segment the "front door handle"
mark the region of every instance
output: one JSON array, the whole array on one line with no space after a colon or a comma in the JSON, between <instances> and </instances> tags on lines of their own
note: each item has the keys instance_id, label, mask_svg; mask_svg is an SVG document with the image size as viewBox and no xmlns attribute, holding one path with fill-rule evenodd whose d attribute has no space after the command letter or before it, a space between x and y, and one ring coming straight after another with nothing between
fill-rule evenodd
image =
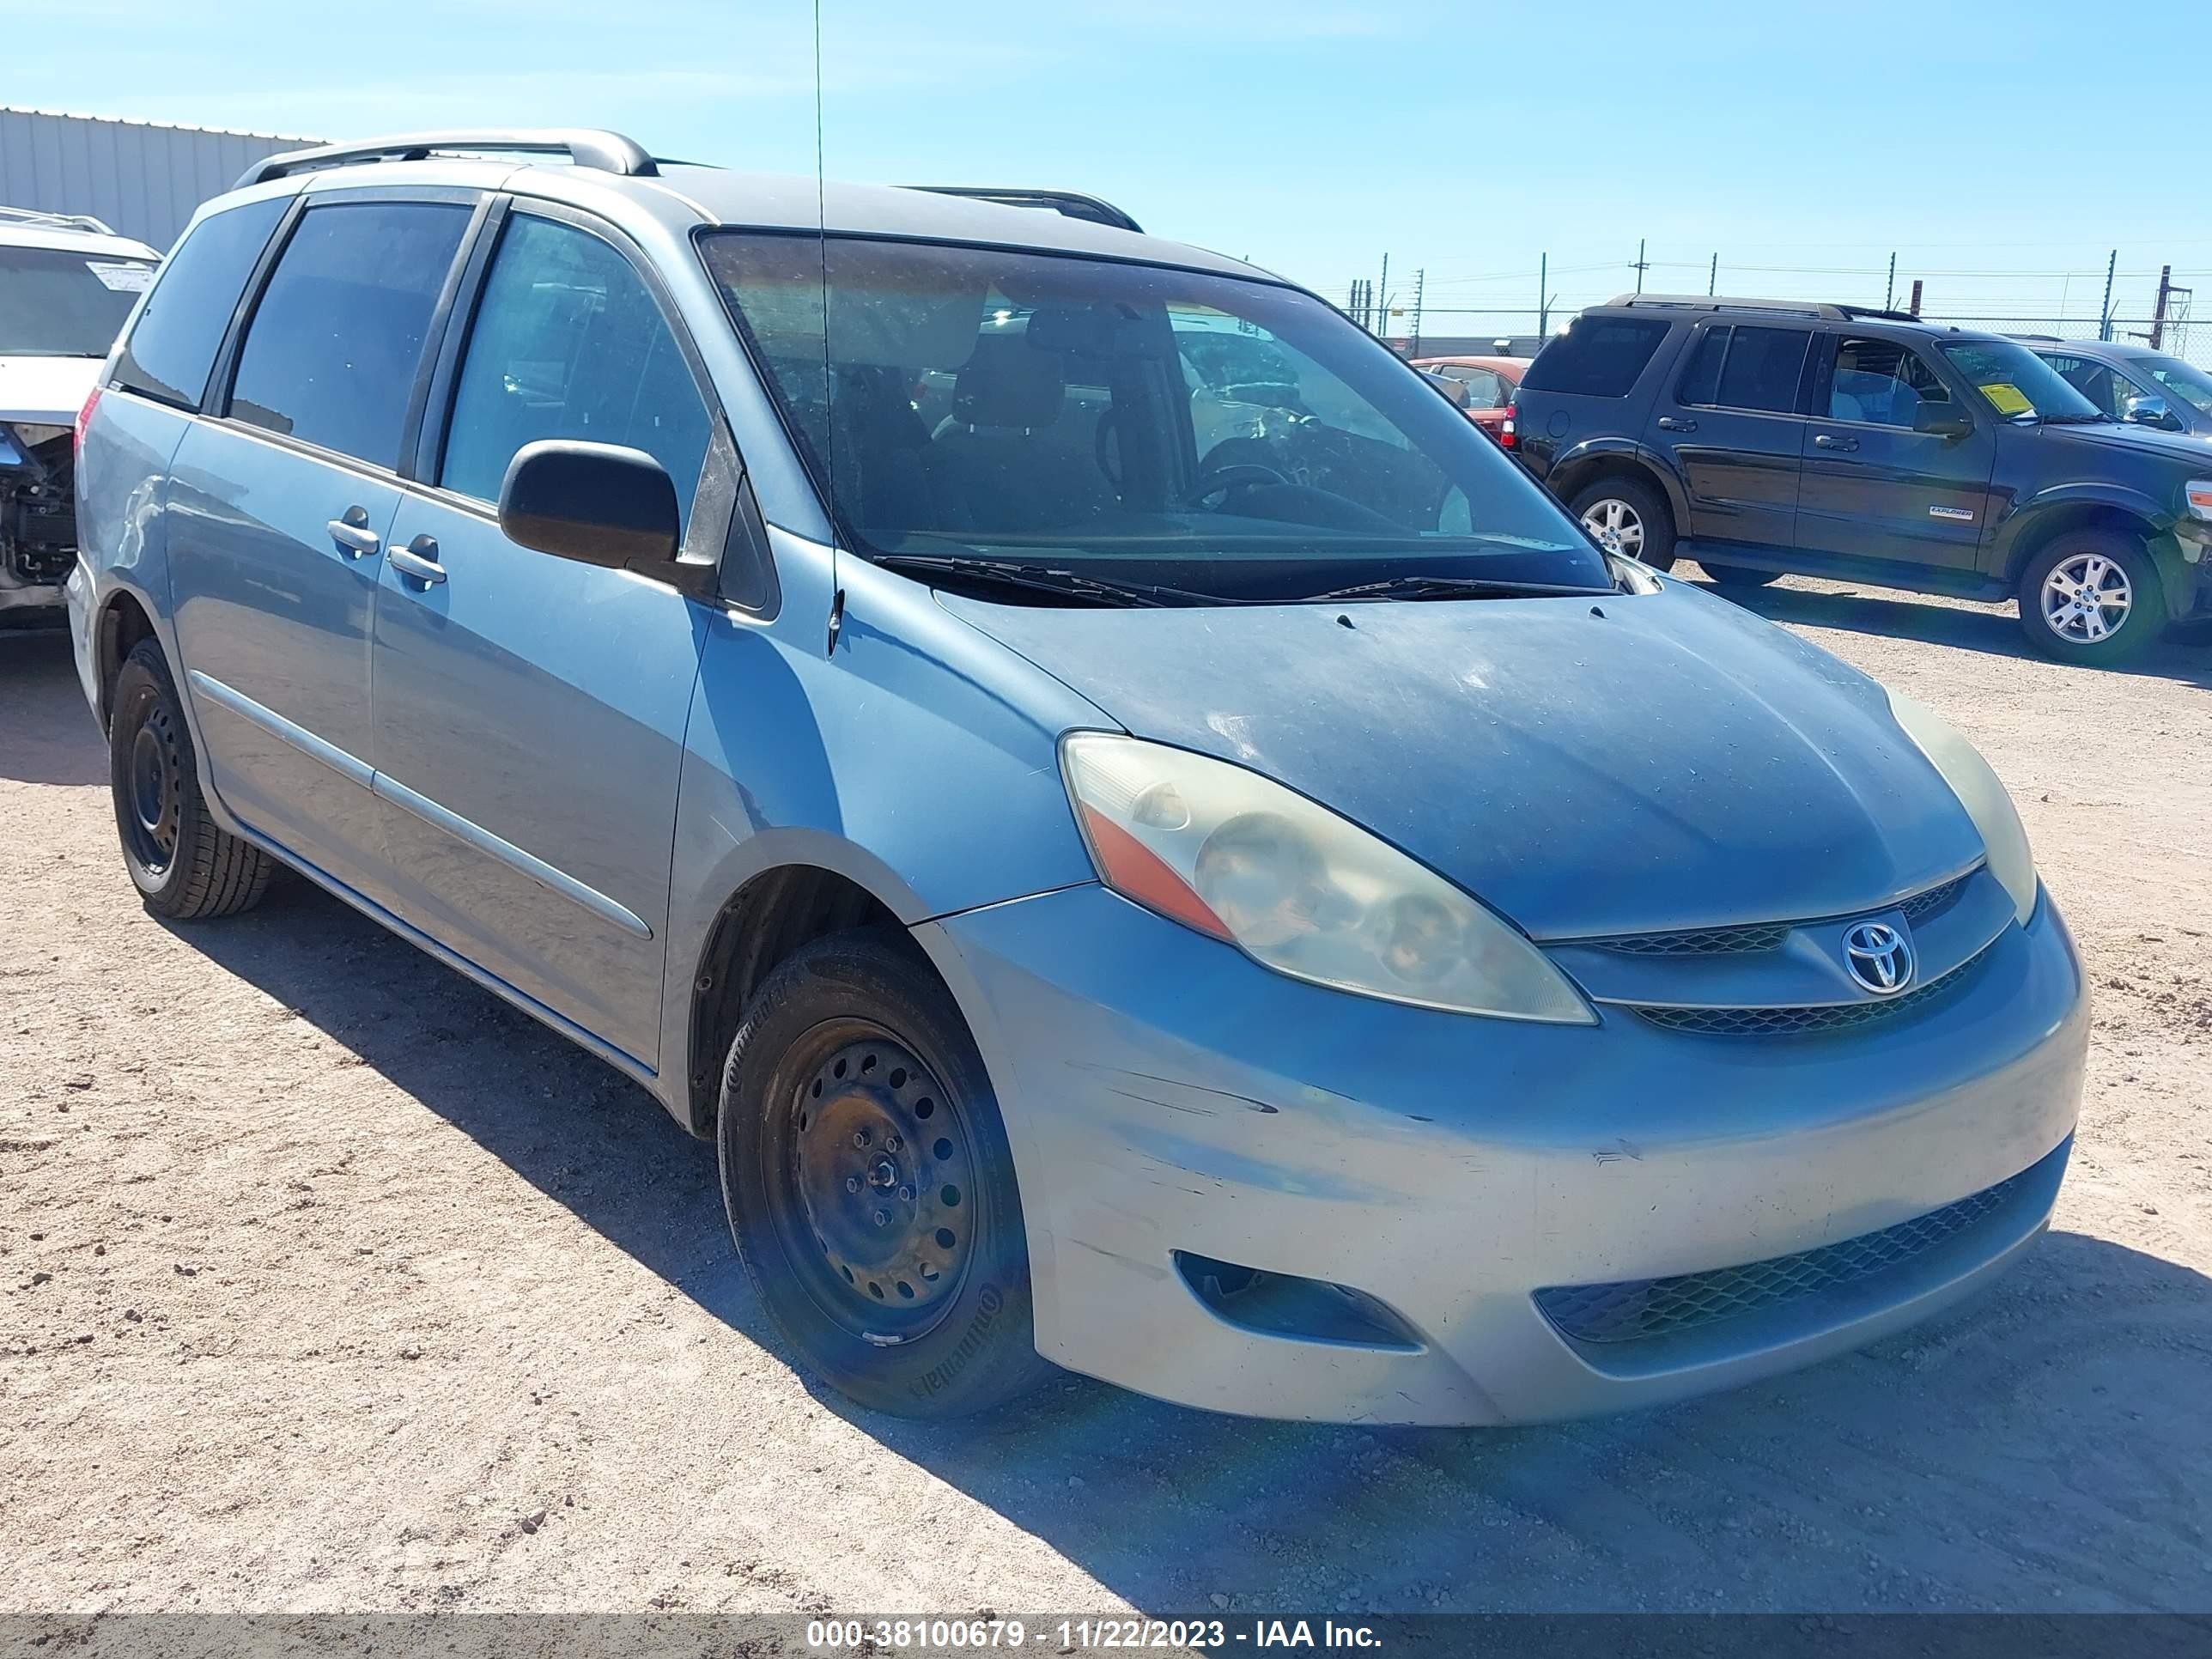
<instances>
[{"instance_id":1,"label":"front door handle","mask_svg":"<svg viewBox=\"0 0 2212 1659\"><path fill-rule=\"evenodd\" d=\"M1858 440L1853 437L1828 434L1819 434L1814 436L1814 441L1816 447L1836 451L1856 451L1859 447Z\"/></svg>"},{"instance_id":2,"label":"front door handle","mask_svg":"<svg viewBox=\"0 0 2212 1659\"><path fill-rule=\"evenodd\" d=\"M416 537L407 546L391 548L386 556L386 562L407 577L428 586L445 583L447 574L438 560L438 544L434 538L423 533Z\"/></svg>"},{"instance_id":3,"label":"front door handle","mask_svg":"<svg viewBox=\"0 0 2212 1659\"><path fill-rule=\"evenodd\" d=\"M368 515L365 508L355 506L348 508L343 517L328 521L326 527L334 542L350 558L358 559L376 553L381 544L380 537L368 526Z\"/></svg>"},{"instance_id":4,"label":"front door handle","mask_svg":"<svg viewBox=\"0 0 2212 1659\"><path fill-rule=\"evenodd\" d=\"M1682 418L1668 416L1662 416L1656 423L1662 430L1680 432L1693 432L1698 429L1697 422L1693 419Z\"/></svg>"}]
</instances>

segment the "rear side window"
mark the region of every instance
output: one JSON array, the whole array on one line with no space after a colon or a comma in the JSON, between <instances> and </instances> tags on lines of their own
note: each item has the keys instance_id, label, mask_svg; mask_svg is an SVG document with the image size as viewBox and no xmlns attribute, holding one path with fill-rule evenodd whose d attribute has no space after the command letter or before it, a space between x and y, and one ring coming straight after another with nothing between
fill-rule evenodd
<instances>
[{"instance_id":1,"label":"rear side window","mask_svg":"<svg viewBox=\"0 0 2212 1659\"><path fill-rule=\"evenodd\" d=\"M1669 325L1662 320L1604 316L1577 317L1566 333L1547 343L1523 380L1522 386L1531 390L1610 397L1622 397L1631 389L1667 334Z\"/></svg>"},{"instance_id":2,"label":"rear side window","mask_svg":"<svg viewBox=\"0 0 2212 1659\"><path fill-rule=\"evenodd\" d=\"M1710 328L1701 336L1678 389L1678 399L1684 404L1773 413L1796 412L1799 386L1811 341L1810 331L1740 325Z\"/></svg>"},{"instance_id":3,"label":"rear side window","mask_svg":"<svg viewBox=\"0 0 2212 1659\"><path fill-rule=\"evenodd\" d=\"M317 206L303 215L261 295L240 348L228 410L236 419L381 466L397 467L407 406L441 289L471 214L459 204L378 202Z\"/></svg>"},{"instance_id":4,"label":"rear side window","mask_svg":"<svg viewBox=\"0 0 2212 1659\"><path fill-rule=\"evenodd\" d=\"M168 258L137 319L114 369L112 384L172 404L196 408L202 399L213 362L242 290L289 199L276 198L222 211L202 221Z\"/></svg>"},{"instance_id":5,"label":"rear side window","mask_svg":"<svg viewBox=\"0 0 2212 1659\"><path fill-rule=\"evenodd\" d=\"M441 477L443 487L487 502L496 502L508 464L523 446L539 440L580 440L634 447L652 455L670 474L687 526L710 436L710 417L672 332L643 283L621 254L598 237L571 226L520 214L507 226L488 276L458 380Z\"/></svg>"}]
</instances>

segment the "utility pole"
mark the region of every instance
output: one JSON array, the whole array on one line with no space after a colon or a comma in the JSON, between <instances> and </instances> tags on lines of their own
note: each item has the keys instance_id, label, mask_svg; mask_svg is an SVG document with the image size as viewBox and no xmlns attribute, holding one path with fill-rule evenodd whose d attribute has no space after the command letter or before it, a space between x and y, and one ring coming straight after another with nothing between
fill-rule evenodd
<instances>
[{"instance_id":1,"label":"utility pole","mask_svg":"<svg viewBox=\"0 0 2212 1659\"><path fill-rule=\"evenodd\" d=\"M1708 297L1715 296L1717 288L1717 252L1712 253L1709 271Z\"/></svg>"},{"instance_id":2,"label":"utility pole","mask_svg":"<svg viewBox=\"0 0 2212 1659\"><path fill-rule=\"evenodd\" d=\"M1897 254L1893 251L1889 259L1887 283L1885 294L1884 310L1893 310L1894 289Z\"/></svg>"},{"instance_id":3,"label":"utility pole","mask_svg":"<svg viewBox=\"0 0 2212 1659\"><path fill-rule=\"evenodd\" d=\"M2156 295L2151 329L2148 343L2154 351L2161 349L2170 295L2173 290L2171 283L2171 267L2170 264L2162 267Z\"/></svg>"},{"instance_id":4,"label":"utility pole","mask_svg":"<svg viewBox=\"0 0 2212 1659\"><path fill-rule=\"evenodd\" d=\"M1417 270L1411 330L1409 356L1418 358L1420 355L1420 342L1425 269L1420 267Z\"/></svg>"},{"instance_id":5,"label":"utility pole","mask_svg":"<svg viewBox=\"0 0 2212 1659\"><path fill-rule=\"evenodd\" d=\"M1380 283L1375 292L1373 301L1374 325L1370 331L1378 338L1386 337L1388 331L1388 314L1389 297L1388 281L1389 255L1386 251L1382 257Z\"/></svg>"},{"instance_id":6,"label":"utility pole","mask_svg":"<svg viewBox=\"0 0 2212 1659\"><path fill-rule=\"evenodd\" d=\"M1640 295L1643 290L1644 273L1649 263L1645 257L1645 239L1639 238L1638 258L1633 267L1637 272L1635 293Z\"/></svg>"},{"instance_id":7,"label":"utility pole","mask_svg":"<svg viewBox=\"0 0 2212 1659\"><path fill-rule=\"evenodd\" d=\"M2112 294L2117 263L2117 249L2113 249L2109 258L2107 276L2100 313L2100 340L2108 342L2112 339Z\"/></svg>"},{"instance_id":8,"label":"utility pole","mask_svg":"<svg viewBox=\"0 0 2212 1659\"><path fill-rule=\"evenodd\" d=\"M1547 302L1547 252L1540 253L1539 305L1537 310L1538 325L1537 334L1540 341L1548 337L1548 307Z\"/></svg>"}]
</instances>

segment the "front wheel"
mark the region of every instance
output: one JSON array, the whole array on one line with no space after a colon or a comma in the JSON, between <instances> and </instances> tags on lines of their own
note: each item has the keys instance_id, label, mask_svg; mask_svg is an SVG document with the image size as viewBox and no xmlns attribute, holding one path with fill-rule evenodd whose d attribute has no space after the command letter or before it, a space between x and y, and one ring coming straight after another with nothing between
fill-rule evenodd
<instances>
[{"instance_id":1,"label":"front wheel","mask_svg":"<svg viewBox=\"0 0 2212 1659\"><path fill-rule=\"evenodd\" d=\"M737 1247L756 1291L799 1357L842 1392L873 1408L911 1417L949 1418L988 1408L1030 1387L1050 1370L1036 1352L1022 1210L1006 1133L982 1063L955 1003L908 940L884 933L853 932L805 945L771 974L750 1002L724 1067L718 1135L723 1197Z\"/></svg>"},{"instance_id":2,"label":"front wheel","mask_svg":"<svg viewBox=\"0 0 2212 1659\"><path fill-rule=\"evenodd\" d=\"M2106 665L2130 660L2148 648L2160 633L2168 617L2159 573L2147 550L2135 538L2108 530L2063 534L2029 562L2020 580L2018 598L2021 623L2029 641L2039 653L2058 660Z\"/></svg>"},{"instance_id":3,"label":"front wheel","mask_svg":"<svg viewBox=\"0 0 2212 1659\"><path fill-rule=\"evenodd\" d=\"M1674 563L1675 528L1666 502L1655 488L1643 481L1618 475L1600 479L1580 491L1570 504L1570 510L1600 545L1638 561L1657 571L1668 571Z\"/></svg>"}]
</instances>

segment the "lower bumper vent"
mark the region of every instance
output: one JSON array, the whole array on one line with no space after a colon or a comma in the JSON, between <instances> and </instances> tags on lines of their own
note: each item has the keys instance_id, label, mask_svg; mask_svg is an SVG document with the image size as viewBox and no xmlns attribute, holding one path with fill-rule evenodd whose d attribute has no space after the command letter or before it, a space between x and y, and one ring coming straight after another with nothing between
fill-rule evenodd
<instances>
[{"instance_id":1,"label":"lower bumper vent","mask_svg":"<svg viewBox=\"0 0 2212 1659\"><path fill-rule=\"evenodd\" d=\"M1589 1343L1621 1342L1668 1335L1769 1307L1809 1297L1898 1268L1989 1218L2043 1168L2040 1164L1990 1188L1892 1227L1814 1249L1741 1266L1662 1279L1551 1288L1537 1291L1534 1300L1550 1322L1571 1339Z\"/></svg>"}]
</instances>

